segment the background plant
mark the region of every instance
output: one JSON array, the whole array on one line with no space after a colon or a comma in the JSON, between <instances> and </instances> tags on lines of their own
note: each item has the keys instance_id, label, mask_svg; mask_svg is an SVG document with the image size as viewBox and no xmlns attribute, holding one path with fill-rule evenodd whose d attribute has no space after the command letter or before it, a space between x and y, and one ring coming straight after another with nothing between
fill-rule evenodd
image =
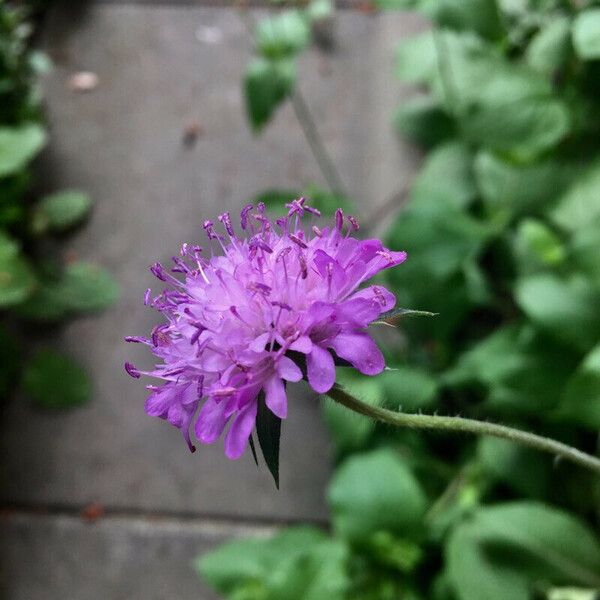
<instances>
[{"instance_id":1,"label":"background plant","mask_svg":"<svg viewBox=\"0 0 600 600\"><path fill-rule=\"evenodd\" d=\"M58 242L86 219L92 204L88 195L78 190L65 190L38 198L34 192L32 162L47 143L48 133L44 122L41 93L37 83L38 77L50 67L47 57L30 48L30 39L34 29L31 20L33 3L29 8L23 3L13 4L0 0L0 309L2 313L0 328L0 397L5 401L18 382L30 398L41 406L57 408L75 405L86 401L91 396L91 385L84 371L71 359L48 347L32 354L25 349L32 344L32 332L66 318L105 308L115 300L117 293L116 285L108 273L99 267L85 262L60 260Z\"/></svg>"},{"instance_id":2,"label":"background plant","mask_svg":"<svg viewBox=\"0 0 600 600\"><path fill-rule=\"evenodd\" d=\"M409 202L387 233L388 246L409 250L408 263L389 273L388 285L397 293L399 305L440 312L439 318L403 321L404 336L386 335L387 360L396 370L368 380L338 371L338 380L364 401L394 409L489 418L558 438L594 453L600 427L600 112L597 80L600 73L600 9L598 3L551 0L380 0L380 9L417 9L431 17L434 29L402 43L397 51L396 76L419 85L419 94L399 107L393 121L400 132L428 150L423 167L411 186ZM322 409L336 446L337 466L327 494L332 516L330 533L307 527L289 528L269 540L237 540L198 560L198 570L224 597L239 599L314 598L493 600L543 598L550 600L592 600L600 586L600 547L596 533L600 512L600 490L592 475L529 450L494 439L470 439L388 430L325 400ZM245 84L250 119L256 130L264 126L280 103L294 94L296 54L309 42L310 7L278 13L256 27L259 68L251 64Z\"/></svg>"}]
</instances>

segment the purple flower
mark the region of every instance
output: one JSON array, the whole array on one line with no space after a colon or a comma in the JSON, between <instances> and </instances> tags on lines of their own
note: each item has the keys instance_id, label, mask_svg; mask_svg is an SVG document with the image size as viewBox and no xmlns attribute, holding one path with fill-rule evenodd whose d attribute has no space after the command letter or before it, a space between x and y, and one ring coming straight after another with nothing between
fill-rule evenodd
<instances>
[{"instance_id":1,"label":"purple flower","mask_svg":"<svg viewBox=\"0 0 600 600\"><path fill-rule=\"evenodd\" d=\"M126 371L136 379L142 374L162 380L161 386L147 386L151 393L144 404L147 413L167 420L180 429L191 450L190 428L193 422L196 438L205 445L215 442L229 425L225 438L225 453L231 460L242 456L255 425L259 393L263 391L266 405L279 419L287 416L286 382L298 382L305 376L315 392L325 393L335 384L335 356L349 363L365 375L376 375L384 369L384 357L368 333L367 326L395 305L395 296L379 284L357 289L382 269L401 264L407 253L387 250L378 239L358 240L350 235L359 228L357 221L349 216L345 233L343 211L337 210L334 227L302 229L302 216L320 214L300 199L288 204L289 213L274 224L264 215L264 205L244 207L240 224L247 236L236 237L228 212L219 217L229 240L217 233L211 220L203 223L211 245L221 247L223 254L205 256L200 247L184 244L170 273L157 262L151 268L152 273L169 287L152 299L148 290L144 302L161 311L166 321L153 329L149 337L128 337L126 341L148 345L161 362L153 371L141 371L127 362Z\"/></svg>"}]
</instances>

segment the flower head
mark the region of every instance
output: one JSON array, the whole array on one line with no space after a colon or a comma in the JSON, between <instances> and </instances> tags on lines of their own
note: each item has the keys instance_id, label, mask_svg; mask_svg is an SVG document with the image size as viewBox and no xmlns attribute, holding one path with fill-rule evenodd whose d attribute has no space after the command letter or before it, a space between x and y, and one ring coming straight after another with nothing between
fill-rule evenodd
<instances>
[{"instance_id":1,"label":"flower head","mask_svg":"<svg viewBox=\"0 0 600 600\"><path fill-rule=\"evenodd\" d=\"M191 424L200 443L213 444L230 424L225 439L225 454L233 460L242 456L255 425L259 394L263 392L267 408L280 419L287 416L286 382L296 382L305 377L316 392L325 393L335 384L335 356L367 375L379 374L384 368L384 357L366 329L370 323L395 305L395 296L380 285L358 288L381 270L403 263L407 253L390 251L377 239L359 240L350 235L359 228L356 219L348 217L347 227L341 210L337 210L334 226L321 229L314 225L308 231L301 226L303 217L320 214L301 198L288 204L288 214L274 223L265 215L264 205L259 204L256 210L250 205L242 209L240 223L244 236L236 236L229 213L219 216L225 235L218 233L212 221L203 223L211 247L207 253L197 246L183 245L169 272L156 262L150 271L169 287L153 299L148 290L144 302L162 312L166 322L154 328L149 337L129 337L125 340L148 345L161 362L153 371L141 371L128 362L125 370L136 379L145 374L163 381L160 386L150 386L145 406L147 414L165 419L181 430L192 452ZM213 254L214 246L220 246L223 254Z\"/></svg>"}]
</instances>

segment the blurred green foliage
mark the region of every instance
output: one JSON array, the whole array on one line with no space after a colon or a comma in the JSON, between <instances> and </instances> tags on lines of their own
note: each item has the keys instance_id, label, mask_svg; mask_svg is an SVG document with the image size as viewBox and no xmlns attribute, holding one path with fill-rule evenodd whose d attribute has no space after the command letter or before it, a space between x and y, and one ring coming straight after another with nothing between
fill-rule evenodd
<instances>
[{"instance_id":1,"label":"blurred green foliage","mask_svg":"<svg viewBox=\"0 0 600 600\"><path fill-rule=\"evenodd\" d=\"M21 326L30 322L53 322L65 317L100 310L111 304L117 296L117 287L109 273L99 267L81 262L63 263L52 249L56 246L54 240L68 233L86 219L91 208L91 200L85 193L75 190L57 192L38 199L32 192L32 162L44 147L48 137L41 104L42 98L37 82L39 76L50 67L48 58L30 47L32 31L31 17L34 5L8 3L0 0L0 311L0 339L3 359L0 363L0 399L5 400L20 381L24 392L39 406L61 408L77 405L91 397L91 383L83 370L71 360L46 349L31 357L26 352L20 357L20 349L29 346L18 341L23 335Z\"/></svg>"},{"instance_id":2,"label":"blurred green foliage","mask_svg":"<svg viewBox=\"0 0 600 600\"><path fill-rule=\"evenodd\" d=\"M400 133L428 150L423 166L412 185L409 202L386 234L389 247L408 250L409 261L387 274L388 286L397 294L398 305L438 312L438 318L402 320L404 339L385 338L387 364L396 369L370 379L338 368L338 380L364 401L394 409L497 419L596 452L600 416L600 2L560 0L377 0L378 9L417 9L431 18L433 29L399 44L394 72L401 80L419 84L419 95L400 106L393 120ZM498 439L471 439L389 430L324 399L323 414L335 444L337 467L327 495L332 517L330 533L292 527L268 540L238 540L200 558L196 567L209 584L229 599L332 598L371 600L592 600L600 588L600 486L594 476L530 450ZM282 13L257 28L257 48L263 62L291 61L307 43L306 18L295 11ZM254 129L262 128L291 90L291 77L284 93L272 94L261 113L248 110ZM256 90L246 87L248 106L259 103Z\"/></svg>"}]
</instances>

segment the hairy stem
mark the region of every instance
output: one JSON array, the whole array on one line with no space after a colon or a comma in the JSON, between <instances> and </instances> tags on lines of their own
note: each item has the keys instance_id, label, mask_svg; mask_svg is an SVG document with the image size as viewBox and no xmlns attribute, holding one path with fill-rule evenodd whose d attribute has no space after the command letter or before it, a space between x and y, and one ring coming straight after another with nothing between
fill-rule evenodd
<instances>
[{"instance_id":1,"label":"hairy stem","mask_svg":"<svg viewBox=\"0 0 600 600\"><path fill-rule=\"evenodd\" d=\"M557 441L527 432L502 425L459 417L452 417L417 414L408 414L368 405L349 394L336 384L327 394L335 401L353 411L387 424L397 427L405 427L417 429L428 429L480 435L487 435L509 440L541 451L550 453L561 459L567 460L600 474L600 459Z\"/></svg>"},{"instance_id":2,"label":"hairy stem","mask_svg":"<svg viewBox=\"0 0 600 600\"><path fill-rule=\"evenodd\" d=\"M317 127L306 102L297 86L291 97L291 102L294 112L315 159L328 186L331 192L336 193L340 193L346 196L346 192L340 176L334 163L328 153L322 140Z\"/></svg>"}]
</instances>

